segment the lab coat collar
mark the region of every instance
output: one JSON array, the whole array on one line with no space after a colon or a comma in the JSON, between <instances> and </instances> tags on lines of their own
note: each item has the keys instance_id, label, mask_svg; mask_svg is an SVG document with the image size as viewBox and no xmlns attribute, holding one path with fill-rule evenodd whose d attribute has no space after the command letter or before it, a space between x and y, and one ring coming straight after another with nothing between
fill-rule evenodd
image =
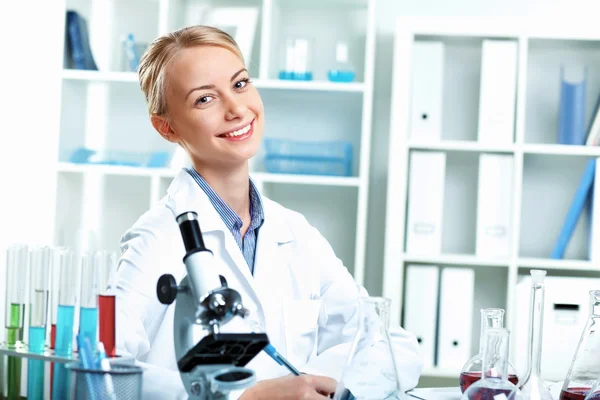
<instances>
[{"instance_id":1,"label":"lab coat collar","mask_svg":"<svg viewBox=\"0 0 600 400\"><path fill-rule=\"evenodd\" d=\"M198 214L203 233L217 231L230 232L215 209L207 196L185 169L181 169L168 188L169 200L169 205L175 216L187 211L194 211ZM262 235L268 241L274 241L281 244L295 240L291 228L287 225L283 213L283 207L267 198L259 190L262 200L265 221L259 230L259 242Z\"/></svg>"}]
</instances>

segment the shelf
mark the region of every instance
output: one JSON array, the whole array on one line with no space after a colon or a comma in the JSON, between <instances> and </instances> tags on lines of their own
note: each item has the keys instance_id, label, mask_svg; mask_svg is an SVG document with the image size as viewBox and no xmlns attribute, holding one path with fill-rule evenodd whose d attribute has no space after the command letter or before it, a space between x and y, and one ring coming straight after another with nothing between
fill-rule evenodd
<instances>
[{"instance_id":1,"label":"shelf","mask_svg":"<svg viewBox=\"0 0 600 400\"><path fill-rule=\"evenodd\" d=\"M429 377L446 378L454 378L458 379L461 372L457 370L449 369L445 369L434 367L430 367L428 368L424 368L421 375Z\"/></svg>"},{"instance_id":2,"label":"shelf","mask_svg":"<svg viewBox=\"0 0 600 400\"><path fill-rule=\"evenodd\" d=\"M582 156L600 156L600 147L596 146L583 146L571 145L549 144L524 144L523 149L524 153L529 154L561 155Z\"/></svg>"},{"instance_id":3,"label":"shelf","mask_svg":"<svg viewBox=\"0 0 600 400\"><path fill-rule=\"evenodd\" d=\"M341 83L325 81L296 81L286 80L266 79L268 80L255 79L253 82L256 87L260 89L271 89L294 90L321 91L348 92L363 92L365 88L365 84L356 82L346 83Z\"/></svg>"},{"instance_id":4,"label":"shelf","mask_svg":"<svg viewBox=\"0 0 600 400\"><path fill-rule=\"evenodd\" d=\"M265 183L287 183L302 184L317 185L340 186L358 187L361 182L360 178L356 177L325 176L309 175L281 174L269 173L251 173L252 178Z\"/></svg>"},{"instance_id":5,"label":"shelf","mask_svg":"<svg viewBox=\"0 0 600 400\"><path fill-rule=\"evenodd\" d=\"M152 168L106 165L78 164L63 162L59 162L57 168L58 172L75 173L93 173L109 175L134 176L168 178L174 178L179 171L168 168ZM280 183L299 184L318 185L360 187L361 180L357 177L349 177L329 176L307 175L281 174L255 172L250 174L252 178L258 181L268 183Z\"/></svg>"},{"instance_id":6,"label":"shelf","mask_svg":"<svg viewBox=\"0 0 600 400\"><path fill-rule=\"evenodd\" d=\"M253 79L252 81L257 88L262 89L296 90L317 91L350 92L363 92L365 87L364 83L355 82L349 83L342 83L323 81L295 81L264 79ZM83 70L63 69L63 79L70 80L111 82L134 83L139 83L137 72L108 72L89 70Z\"/></svg>"},{"instance_id":7,"label":"shelf","mask_svg":"<svg viewBox=\"0 0 600 400\"><path fill-rule=\"evenodd\" d=\"M508 153L514 152L514 145L499 145L480 143L475 141L457 140L444 140L437 142L413 142L409 143L409 149L430 150L463 151L474 152L485 152Z\"/></svg>"},{"instance_id":8,"label":"shelf","mask_svg":"<svg viewBox=\"0 0 600 400\"><path fill-rule=\"evenodd\" d=\"M138 83L138 75L134 72L117 72L109 71L109 72L90 70L83 70L63 69L63 79L70 80L91 81L114 82L119 82Z\"/></svg>"},{"instance_id":9,"label":"shelf","mask_svg":"<svg viewBox=\"0 0 600 400\"><path fill-rule=\"evenodd\" d=\"M506 267L510 264L510 260L499 260L484 258L473 255L450 254L446 254L431 256L424 256L404 254L404 261L408 263L424 263L431 264L452 265L475 266L502 267Z\"/></svg>"},{"instance_id":10,"label":"shelf","mask_svg":"<svg viewBox=\"0 0 600 400\"><path fill-rule=\"evenodd\" d=\"M134 176L142 176L151 177L155 176L160 177L174 177L177 172L167 168L150 168L125 166L105 165L83 164L77 164L66 162L59 162L57 168L58 172L81 173L93 173L109 175Z\"/></svg>"},{"instance_id":11,"label":"shelf","mask_svg":"<svg viewBox=\"0 0 600 400\"><path fill-rule=\"evenodd\" d=\"M584 260L572 260L564 259L560 260L539 258L520 258L517 265L521 268L528 268L549 269L558 270L581 271L593 271L600 272L600 264L594 264L590 261Z\"/></svg>"}]
</instances>

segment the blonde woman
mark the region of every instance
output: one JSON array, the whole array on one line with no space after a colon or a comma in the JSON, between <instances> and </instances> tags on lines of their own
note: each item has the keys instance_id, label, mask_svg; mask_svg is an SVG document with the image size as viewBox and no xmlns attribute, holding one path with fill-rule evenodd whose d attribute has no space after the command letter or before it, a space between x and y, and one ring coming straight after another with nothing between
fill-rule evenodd
<instances>
[{"instance_id":1,"label":"blonde woman","mask_svg":"<svg viewBox=\"0 0 600 400\"><path fill-rule=\"evenodd\" d=\"M179 282L186 274L182 258L185 252L175 217L184 211L195 211L198 215L206 246L214 253L215 267L240 294L251 315L246 319L236 318L222 328L226 331L249 332L266 332L275 348L307 376L293 377L265 354L260 354L247 365L256 372L258 383L243 394L242 399L323 399L334 390L355 331L357 296L367 294L363 288L359 288L323 236L302 216L261 195L249 177L248 160L255 155L261 143L264 121L264 110L260 95L252 83L239 48L229 35L213 27L195 26L164 35L153 42L143 56L139 68L140 85L147 101L152 125L164 139L180 145L188 154L193 166L181 170L168 189L168 194L139 219L122 238L122 257L119 263L116 289L118 309L118 348L121 353L133 356L147 367L144 377L145 398L163 399L186 397L177 371L172 333L174 304L166 306L158 302L155 285L162 274L171 273ZM394 334L398 368L405 391L415 386L422 368L415 337L399 328Z\"/></svg>"}]
</instances>

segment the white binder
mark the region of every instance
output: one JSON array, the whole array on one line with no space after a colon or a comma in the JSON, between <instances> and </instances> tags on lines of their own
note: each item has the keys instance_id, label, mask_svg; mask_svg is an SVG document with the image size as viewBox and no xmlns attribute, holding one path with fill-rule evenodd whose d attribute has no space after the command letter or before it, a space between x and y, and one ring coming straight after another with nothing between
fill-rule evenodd
<instances>
[{"instance_id":1,"label":"white binder","mask_svg":"<svg viewBox=\"0 0 600 400\"><path fill-rule=\"evenodd\" d=\"M445 178L446 154L442 152L434 152L412 151L410 155L410 165L406 245L406 252L412 254L423 254L432 255L441 253L443 205Z\"/></svg>"},{"instance_id":2,"label":"white binder","mask_svg":"<svg viewBox=\"0 0 600 400\"><path fill-rule=\"evenodd\" d=\"M600 261L600 158L596 158L595 173L593 188L591 224L590 232L589 255L590 261L595 262Z\"/></svg>"},{"instance_id":3,"label":"white binder","mask_svg":"<svg viewBox=\"0 0 600 400\"><path fill-rule=\"evenodd\" d=\"M471 351L474 286L474 270L466 268L443 268L441 275L441 289L440 293L438 351L438 368L460 370L468 359L472 356Z\"/></svg>"},{"instance_id":4,"label":"white binder","mask_svg":"<svg viewBox=\"0 0 600 400\"><path fill-rule=\"evenodd\" d=\"M483 40L482 55L480 90L478 133L478 141L491 144L513 144L513 139L516 99L517 65L518 48L516 41L500 40Z\"/></svg>"},{"instance_id":5,"label":"white binder","mask_svg":"<svg viewBox=\"0 0 600 400\"><path fill-rule=\"evenodd\" d=\"M436 266L422 266L408 265L406 272L406 283L403 327L408 331L416 335L418 340L425 367L434 367L435 355L438 297L439 293L439 268Z\"/></svg>"},{"instance_id":6,"label":"white binder","mask_svg":"<svg viewBox=\"0 0 600 400\"><path fill-rule=\"evenodd\" d=\"M551 276L545 278L545 292L541 368L542 378L547 381L561 381L565 379L578 343L589 316L589 291L600 289L600 279L594 278L559 277ZM528 345L529 313L531 290L531 280L528 271L526 276L519 276L516 292L516 322L510 340L514 341L515 355L514 364L521 376L525 371Z\"/></svg>"},{"instance_id":7,"label":"white binder","mask_svg":"<svg viewBox=\"0 0 600 400\"><path fill-rule=\"evenodd\" d=\"M417 142L439 141L441 137L443 92L444 46L442 42L415 42L413 48L411 119L410 138Z\"/></svg>"},{"instance_id":8,"label":"white binder","mask_svg":"<svg viewBox=\"0 0 600 400\"><path fill-rule=\"evenodd\" d=\"M479 161L478 194L477 219L476 252L478 256L497 258L506 258L510 257L511 239L512 198L513 188L513 155L481 154Z\"/></svg>"}]
</instances>

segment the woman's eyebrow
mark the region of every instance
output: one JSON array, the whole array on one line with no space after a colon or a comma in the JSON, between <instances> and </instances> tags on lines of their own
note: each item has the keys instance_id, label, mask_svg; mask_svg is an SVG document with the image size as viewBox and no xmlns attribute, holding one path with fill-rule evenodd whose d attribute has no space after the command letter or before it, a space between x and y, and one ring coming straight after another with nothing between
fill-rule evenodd
<instances>
[{"instance_id":1,"label":"woman's eyebrow","mask_svg":"<svg viewBox=\"0 0 600 400\"><path fill-rule=\"evenodd\" d=\"M187 93L186 98L187 99L192 92L199 90L214 89L216 85L209 84L211 85L204 85L190 89L191 90ZM246 68L242 68L242 69L238 71L231 77L230 81L232 81L239 75L244 71L248 72Z\"/></svg>"}]
</instances>

